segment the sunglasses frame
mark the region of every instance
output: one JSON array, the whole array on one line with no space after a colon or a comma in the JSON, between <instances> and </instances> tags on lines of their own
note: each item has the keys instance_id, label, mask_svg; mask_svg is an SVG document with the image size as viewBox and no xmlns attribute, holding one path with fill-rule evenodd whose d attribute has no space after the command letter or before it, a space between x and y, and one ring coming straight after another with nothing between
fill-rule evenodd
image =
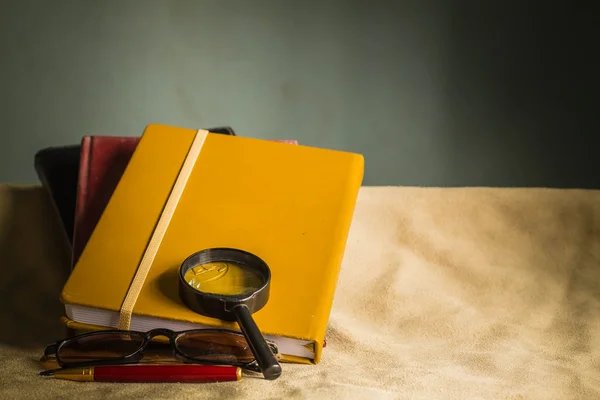
<instances>
[{"instance_id":1,"label":"sunglasses frame","mask_svg":"<svg viewBox=\"0 0 600 400\"><path fill-rule=\"evenodd\" d=\"M165 337L169 339L169 344L173 352L174 356L188 363L204 365L226 365L235 366L257 372L261 372L256 359L249 362L218 362L190 357L180 350L176 343L177 339L183 335L196 333L232 334L241 338L247 343L246 337L240 332L226 329L198 329L179 331L175 331L168 329L158 328L145 332L130 330L106 330L89 332L78 335L57 341L46 346L44 353L44 357L48 357L54 355L58 364L63 368L91 367L95 366L110 365L132 364L140 362L143 357L145 350L153 338L160 336ZM108 334L133 334L140 335L144 339L136 351L126 356L110 359L72 363L63 362L60 357L60 349L64 346L78 339ZM274 342L267 340L267 344L277 359L280 358L277 346Z\"/></svg>"}]
</instances>

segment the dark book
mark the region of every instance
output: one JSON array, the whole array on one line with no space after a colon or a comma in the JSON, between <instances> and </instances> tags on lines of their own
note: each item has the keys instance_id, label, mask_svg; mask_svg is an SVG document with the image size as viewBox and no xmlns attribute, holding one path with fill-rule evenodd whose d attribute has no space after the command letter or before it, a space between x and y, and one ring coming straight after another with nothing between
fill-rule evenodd
<instances>
[{"instance_id":1,"label":"dark book","mask_svg":"<svg viewBox=\"0 0 600 400\"><path fill-rule=\"evenodd\" d=\"M74 216L75 212L80 158L80 145L66 146L50 147L39 150L34 157L34 167L39 180L48 193L62 224L65 234L70 246L73 244L74 221Z\"/></svg>"}]
</instances>

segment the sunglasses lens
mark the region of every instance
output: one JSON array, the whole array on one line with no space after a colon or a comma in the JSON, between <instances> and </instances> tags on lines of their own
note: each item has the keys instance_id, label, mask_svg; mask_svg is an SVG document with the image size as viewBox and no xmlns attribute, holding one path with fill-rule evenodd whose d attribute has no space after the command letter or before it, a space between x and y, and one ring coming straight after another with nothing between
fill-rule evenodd
<instances>
[{"instance_id":1,"label":"sunglasses lens","mask_svg":"<svg viewBox=\"0 0 600 400\"><path fill-rule=\"evenodd\" d=\"M128 356L134 353L142 346L144 339L143 334L132 332L134 333L103 333L87 335L79 337L75 337L65 343L59 348L57 356L62 363L73 363L109 360L117 359Z\"/></svg>"},{"instance_id":2,"label":"sunglasses lens","mask_svg":"<svg viewBox=\"0 0 600 400\"><path fill-rule=\"evenodd\" d=\"M254 356L248 344L243 335L234 333L193 331L179 336L176 341L176 345L180 352L191 358L205 361L224 362L228 363L235 362L247 363L254 361Z\"/></svg>"}]
</instances>

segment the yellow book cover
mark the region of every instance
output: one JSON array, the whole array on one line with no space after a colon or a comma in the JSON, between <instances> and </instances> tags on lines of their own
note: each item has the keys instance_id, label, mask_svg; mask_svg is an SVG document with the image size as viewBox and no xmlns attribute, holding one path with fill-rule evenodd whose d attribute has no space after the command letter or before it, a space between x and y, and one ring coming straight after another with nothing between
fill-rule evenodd
<instances>
[{"instance_id":1,"label":"yellow book cover","mask_svg":"<svg viewBox=\"0 0 600 400\"><path fill-rule=\"evenodd\" d=\"M200 250L215 247L238 248L256 254L268 264L271 270L270 296L266 306L252 315L265 337L276 342L282 354L319 362L338 277L364 169L363 157L359 154L304 146L294 146L258 139L207 133L204 141L134 306L131 319L131 329L145 331L158 327L179 330L206 327L220 327L239 330L237 324L199 315L185 306L178 296L178 268L187 256ZM196 135L196 130L160 125L148 125L116 189L62 291L61 297L67 318L78 323L118 328L120 309Z\"/></svg>"}]
</instances>

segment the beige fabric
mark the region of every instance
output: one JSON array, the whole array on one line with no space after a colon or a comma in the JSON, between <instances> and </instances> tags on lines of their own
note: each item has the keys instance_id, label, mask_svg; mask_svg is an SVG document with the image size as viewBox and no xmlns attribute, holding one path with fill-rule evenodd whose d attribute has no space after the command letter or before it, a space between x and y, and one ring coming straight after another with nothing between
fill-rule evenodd
<instances>
[{"instance_id":1,"label":"beige fabric","mask_svg":"<svg viewBox=\"0 0 600 400\"><path fill-rule=\"evenodd\" d=\"M57 299L66 266L59 250L58 229L39 188L0 188L0 327L0 398L231 398L288 398L527 399L567 399L600 398L600 191L517 189L442 189L369 187L361 191L335 299L322 363L316 366L285 365L282 377L274 382L248 378L238 382L202 385L176 384L112 384L64 382L38 377L39 366L36 362L45 343L64 334L57 321L62 311Z\"/></svg>"}]
</instances>

